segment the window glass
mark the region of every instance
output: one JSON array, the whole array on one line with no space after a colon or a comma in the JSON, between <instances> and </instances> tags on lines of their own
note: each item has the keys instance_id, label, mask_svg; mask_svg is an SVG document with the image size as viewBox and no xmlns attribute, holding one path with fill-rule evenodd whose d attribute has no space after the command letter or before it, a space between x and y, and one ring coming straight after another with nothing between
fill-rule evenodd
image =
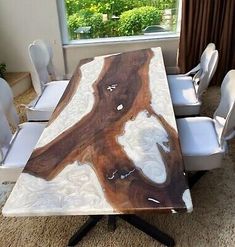
<instances>
[{"instance_id":1,"label":"window glass","mask_svg":"<svg viewBox=\"0 0 235 247\"><path fill-rule=\"evenodd\" d=\"M66 10L67 26L70 40L90 39L95 38L115 37L139 35L149 35L158 33L175 32L177 27L178 0L101 0L65 0Z\"/></svg>"}]
</instances>

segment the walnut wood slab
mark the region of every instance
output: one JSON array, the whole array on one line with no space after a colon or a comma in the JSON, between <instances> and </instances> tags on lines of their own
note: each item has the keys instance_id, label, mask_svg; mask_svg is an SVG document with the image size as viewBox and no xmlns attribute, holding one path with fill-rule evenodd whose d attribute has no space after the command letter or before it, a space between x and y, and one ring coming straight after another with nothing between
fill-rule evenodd
<instances>
[{"instance_id":1,"label":"walnut wood slab","mask_svg":"<svg viewBox=\"0 0 235 247\"><path fill-rule=\"evenodd\" d=\"M192 211L192 206L190 194L186 184L179 142L162 56L160 48L153 48L91 59L80 62L66 90L39 141L34 151L3 210L5 215L103 214L132 213L143 211L156 210L160 212Z\"/></svg>"}]
</instances>

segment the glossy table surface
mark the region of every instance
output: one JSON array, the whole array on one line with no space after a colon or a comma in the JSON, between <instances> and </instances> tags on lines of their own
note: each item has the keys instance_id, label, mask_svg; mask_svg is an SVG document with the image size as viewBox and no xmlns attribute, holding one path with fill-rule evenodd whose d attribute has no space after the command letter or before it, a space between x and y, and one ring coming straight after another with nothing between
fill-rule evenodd
<instances>
[{"instance_id":1,"label":"glossy table surface","mask_svg":"<svg viewBox=\"0 0 235 247\"><path fill-rule=\"evenodd\" d=\"M32 155L15 186L3 209L3 215L8 216L65 215L83 215L131 213L136 213L141 211L174 212L192 211L192 205L191 198L183 170L183 164L174 114L170 96L161 48L153 48L83 60L79 64L63 96L38 142Z\"/></svg>"}]
</instances>

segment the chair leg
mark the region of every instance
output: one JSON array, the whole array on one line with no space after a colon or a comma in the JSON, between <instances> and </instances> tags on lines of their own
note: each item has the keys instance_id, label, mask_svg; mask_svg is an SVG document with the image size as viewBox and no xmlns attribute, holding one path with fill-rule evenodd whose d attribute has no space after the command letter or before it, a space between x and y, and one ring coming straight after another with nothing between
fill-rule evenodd
<instances>
[{"instance_id":1,"label":"chair leg","mask_svg":"<svg viewBox=\"0 0 235 247\"><path fill-rule=\"evenodd\" d=\"M173 238L159 230L158 228L148 223L135 215L118 215L118 217L122 218L122 219L135 227L153 238L166 246L173 247L171 246L175 246L175 242Z\"/></svg>"},{"instance_id":2,"label":"chair leg","mask_svg":"<svg viewBox=\"0 0 235 247\"><path fill-rule=\"evenodd\" d=\"M188 181L189 187L191 190L195 184L200 180L202 176L206 174L208 171L199 171L195 173L188 177Z\"/></svg>"},{"instance_id":3,"label":"chair leg","mask_svg":"<svg viewBox=\"0 0 235 247\"><path fill-rule=\"evenodd\" d=\"M101 220L103 216L97 215L95 216L90 216L88 220L82 226L70 239L68 245L68 247L70 247L74 246L80 241L81 241L84 236L91 230L93 229L98 222L99 221Z\"/></svg>"}]
</instances>

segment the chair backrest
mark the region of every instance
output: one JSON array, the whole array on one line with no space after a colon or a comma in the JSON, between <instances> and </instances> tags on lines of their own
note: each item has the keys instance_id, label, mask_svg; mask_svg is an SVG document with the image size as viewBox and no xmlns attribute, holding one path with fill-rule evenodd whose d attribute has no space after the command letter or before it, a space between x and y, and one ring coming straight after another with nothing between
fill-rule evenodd
<instances>
[{"instance_id":1,"label":"chair backrest","mask_svg":"<svg viewBox=\"0 0 235 247\"><path fill-rule=\"evenodd\" d=\"M219 136L221 144L225 140L227 140L233 137L234 137L235 133L235 70L230 70L226 75L222 83L221 88L221 99L219 105L214 114L214 118L216 122L220 118L224 119L223 124L223 128L219 131L217 129L217 133L219 132Z\"/></svg>"},{"instance_id":2,"label":"chair backrest","mask_svg":"<svg viewBox=\"0 0 235 247\"><path fill-rule=\"evenodd\" d=\"M215 45L214 43L209 43L203 52L200 58L200 69L201 67L200 73L203 73L203 71L207 70L211 59L211 57L214 51L216 50Z\"/></svg>"},{"instance_id":3,"label":"chair backrest","mask_svg":"<svg viewBox=\"0 0 235 247\"><path fill-rule=\"evenodd\" d=\"M19 121L19 120L15 107L13 103L13 95L10 87L6 81L4 79L0 78L0 105L2 109L2 110L6 116L8 121L13 127L17 128Z\"/></svg>"},{"instance_id":4,"label":"chair backrest","mask_svg":"<svg viewBox=\"0 0 235 247\"><path fill-rule=\"evenodd\" d=\"M194 77L194 81L199 82L200 80L201 74L202 76L203 71L204 70L204 71L208 69L208 67L211 57L213 50L214 52L216 48L214 43L209 43L203 52L200 58L200 62L199 65L194 68L197 68L197 71L195 71L196 73ZM203 70L201 69L203 68Z\"/></svg>"},{"instance_id":5,"label":"chair backrest","mask_svg":"<svg viewBox=\"0 0 235 247\"><path fill-rule=\"evenodd\" d=\"M206 58L212 55L210 54L215 50L216 50L215 44L213 43L209 43L203 52L200 59L200 63L202 60L208 59Z\"/></svg>"},{"instance_id":6,"label":"chair backrest","mask_svg":"<svg viewBox=\"0 0 235 247\"><path fill-rule=\"evenodd\" d=\"M40 46L36 44L30 44L28 49L29 53L29 56L33 66L34 70L34 76L33 85L36 92L36 93L40 95L42 92L45 86L45 83L47 83L49 79L49 74L47 69L48 63L49 65L50 58L48 53L45 49Z\"/></svg>"},{"instance_id":7,"label":"chair backrest","mask_svg":"<svg viewBox=\"0 0 235 247\"><path fill-rule=\"evenodd\" d=\"M219 51L215 50L205 55L207 56L204 56L200 64L201 65L200 70L196 76L194 77L199 77L199 83L198 87L195 88L198 90L196 90L198 98L200 98L204 92L205 92L208 87L211 80L217 68L218 62L218 52ZM195 78L194 79L195 81Z\"/></svg>"},{"instance_id":8,"label":"chair backrest","mask_svg":"<svg viewBox=\"0 0 235 247\"><path fill-rule=\"evenodd\" d=\"M39 39L37 40L36 40L32 43L38 45L48 53L49 58L49 62L47 68L48 72L51 77L52 80L56 80L56 76L55 69L53 63L53 51L51 46L49 42L45 40Z\"/></svg>"},{"instance_id":9,"label":"chair backrest","mask_svg":"<svg viewBox=\"0 0 235 247\"><path fill-rule=\"evenodd\" d=\"M3 161L9 147L11 139L12 139L12 133L4 112L1 105L0 106L0 164Z\"/></svg>"},{"instance_id":10,"label":"chair backrest","mask_svg":"<svg viewBox=\"0 0 235 247\"><path fill-rule=\"evenodd\" d=\"M199 79L199 78L201 74L200 67L201 69L201 65L200 63L204 60L208 58L206 57L210 57L211 54L216 48L214 43L209 43L203 52L200 58L200 62L196 67L195 67L185 74L186 75L196 75L196 78L194 79Z\"/></svg>"}]
</instances>

